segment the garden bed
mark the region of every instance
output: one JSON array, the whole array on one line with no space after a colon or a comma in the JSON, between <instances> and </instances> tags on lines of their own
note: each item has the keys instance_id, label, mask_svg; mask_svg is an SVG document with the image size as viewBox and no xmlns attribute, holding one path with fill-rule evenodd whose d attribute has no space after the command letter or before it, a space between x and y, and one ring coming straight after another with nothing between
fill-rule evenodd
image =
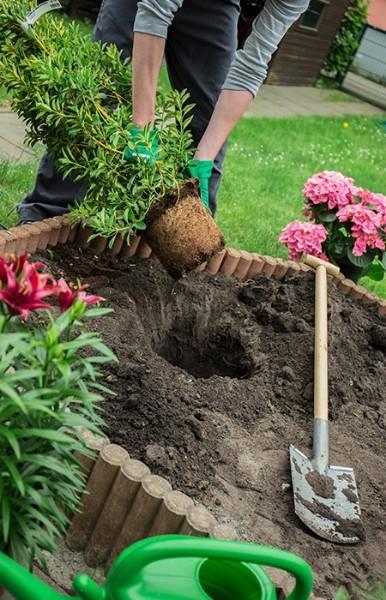
<instances>
[{"instance_id":1,"label":"garden bed","mask_svg":"<svg viewBox=\"0 0 386 600\"><path fill-rule=\"evenodd\" d=\"M45 257L54 273L89 282L91 290L105 297L115 313L94 324L121 361L107 369L106 380L117 396L106 400L105 416L111 441L126 448L132 457L144 461L156 474L165 476L175 488L202 502L222 521L235 527L243 539L290 549L309 561L316 573L316 592L329 598L341 583L357 584L371 576L386 575L381 550L386 542L386 533L380 525L386 521L384 453L386 434L386 325L378 315L376 306L366 306L342 294L334 284L330 284L330 324L331 462L353 467L357 477L366 536L365 542L353 547L333 545L316 538L306 530L294 515L287 445L294 442L301 450L310 451L312 424L313 335L314 276L312 272L289 276L280 281L261 275L246 282L198 273L176 282L168 276L156 260L97 257L89 250L81 251L66 246Z\"/></svg>"}]
</instances>

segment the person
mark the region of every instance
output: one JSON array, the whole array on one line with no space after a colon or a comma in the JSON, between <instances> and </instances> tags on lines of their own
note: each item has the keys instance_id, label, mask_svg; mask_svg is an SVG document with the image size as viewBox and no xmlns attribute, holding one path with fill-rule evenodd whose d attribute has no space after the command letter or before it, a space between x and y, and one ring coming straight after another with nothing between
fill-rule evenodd
<instances>
[{"instance_id":1,"label":"person","mask_svg":"<svg viewBox=\"0 0 386 600\"><path fill-rule=\"evenodd\" d=\"M243 47L237 50L237 26L241 0L103 0L94 30L94 41L114 44L122 51L122 59L132 59L133 87L132 89L134 136L145 127L152 124L156 107L156 89L161 66L164 56L172 88L180 91L188 89L191 102L195 104L191 129L196 152L189 173L199 179L201 196L214 215L217 206L216 197L221 178L227 137L244 113L266 77L270 59L289 28L307 8L309 0L266 0L263 9L253 22L251 31ZM68 211L72 204L83 199L87 191L87 182L74 182L70 177L63 178L56 168L53 156L46 152L41 161L34 188L18 206L20 220L24 223L60 215Z\"/></svg>"}]
</instances>

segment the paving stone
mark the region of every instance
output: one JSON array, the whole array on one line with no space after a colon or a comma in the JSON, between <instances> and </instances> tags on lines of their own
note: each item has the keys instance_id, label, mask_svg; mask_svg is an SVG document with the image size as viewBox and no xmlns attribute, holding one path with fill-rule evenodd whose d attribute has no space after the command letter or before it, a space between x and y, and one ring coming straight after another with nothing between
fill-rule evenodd
<instances>
[{"instance_id":1,"label":"paving stone","mask_svg":"<svg viewBox=\"0 0 386 600\"><path fill-rule=\"evenodd\" d=\"M382 111L377 107L353 97L351 101L348 95L338 90L324 89L309 87L263 85L247 111L246 116L253 117L276 117L309 116L313 115L324 116L342 116L351 114L362 115L377 114L381 115ZM331 100L332 96L343 99L341 100Z\"/></svg>"},{"instance_id":2,"label":"paving stone","mask_svg":"<svg viewBox=\"0 0 386 600\"><path fill-rule=\"evenodd\" d=\"M17 116L8 110L0 110L0 160L5 160L15 162L27 162L35 160L41 155L43 151L42 147L31 148L24 145L25 125Z\"/></svg>"}]
</instances>

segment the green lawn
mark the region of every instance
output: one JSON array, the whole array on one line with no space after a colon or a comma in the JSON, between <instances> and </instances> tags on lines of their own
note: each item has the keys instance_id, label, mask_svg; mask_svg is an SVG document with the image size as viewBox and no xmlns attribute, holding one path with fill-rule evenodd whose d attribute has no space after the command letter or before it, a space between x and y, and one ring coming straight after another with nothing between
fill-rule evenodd
<instances>
[{"instance_id":1,"label":"green lawn","mask_svg":"<svg viewBox=\"0 0 386 600\"><path fill-rule=\"evenodd\" d=\"M38 163L34 162L23 164L15 164L0 161L0 222L4 225L8 226L15 225L18 219L15 209L17 202L23 197L25 193L31 189L35 176Z\"/></svg>"},{"instance_id":2,"label":"green lawn","mask_svg":"<svg viewBox=\"0 0 386 600\"><path fill-rule=\"evenodd\" d=\"M286 249L277 241L281 230L289 221L302 218L302 189L307 177L320 170L337 170L354 178L357 184L382 193L386 193L386 132L378 123L378 119L363 117L331 118L319 117L297 117L284 119L243 119L236 128L231 137L226 161L224 178L219 195L218 221L229 245L235 247L283 258L287 256ZM15 165L0 163L0 221L8 225L15 221L16 215L9 215L9 211L32 185L37 164ZM378 284L365 280L361 281L386 299L386 280ZM342 123L348 123L350 127L344 127Z\"/></svg>"}]
</instances>

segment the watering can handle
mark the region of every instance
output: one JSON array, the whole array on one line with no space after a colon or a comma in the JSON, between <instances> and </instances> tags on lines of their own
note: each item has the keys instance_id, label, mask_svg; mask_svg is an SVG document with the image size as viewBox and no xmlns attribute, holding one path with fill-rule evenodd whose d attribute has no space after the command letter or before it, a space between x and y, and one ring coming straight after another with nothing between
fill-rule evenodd
<instances>
[{"instance_id":1,"label":"watering can handle","mask_svg":"<svg viewBox=\"0 0 386 600\"><path fill-rule=\"evenodd\" d=\"M263 565L285 570L295 577L296 585L286 600L307 600L310 596L313 585L313 576L311 568L305 561L293 554L285 551L258 545L188 536L174 535L166 535L146 539L134 544L123 552L112 565L106 581L106 588L115 590L127 588L130 583L130 576L136 574L150 563L165 559L195 557L217 559Z\"/></svg>"},{"instance_id":2,"label":"watering can handle","mask_svg":"<svg viewBox=\"0 0 386 600\"><path fill-rule=\"evenodd\" d=\"M52 600L81 600L74 597L71 598L58 592L36 577L17 563L11 558L0 552L0 588L3 587L7 590L18 600Z\"/></svg>"}]
</instances>

